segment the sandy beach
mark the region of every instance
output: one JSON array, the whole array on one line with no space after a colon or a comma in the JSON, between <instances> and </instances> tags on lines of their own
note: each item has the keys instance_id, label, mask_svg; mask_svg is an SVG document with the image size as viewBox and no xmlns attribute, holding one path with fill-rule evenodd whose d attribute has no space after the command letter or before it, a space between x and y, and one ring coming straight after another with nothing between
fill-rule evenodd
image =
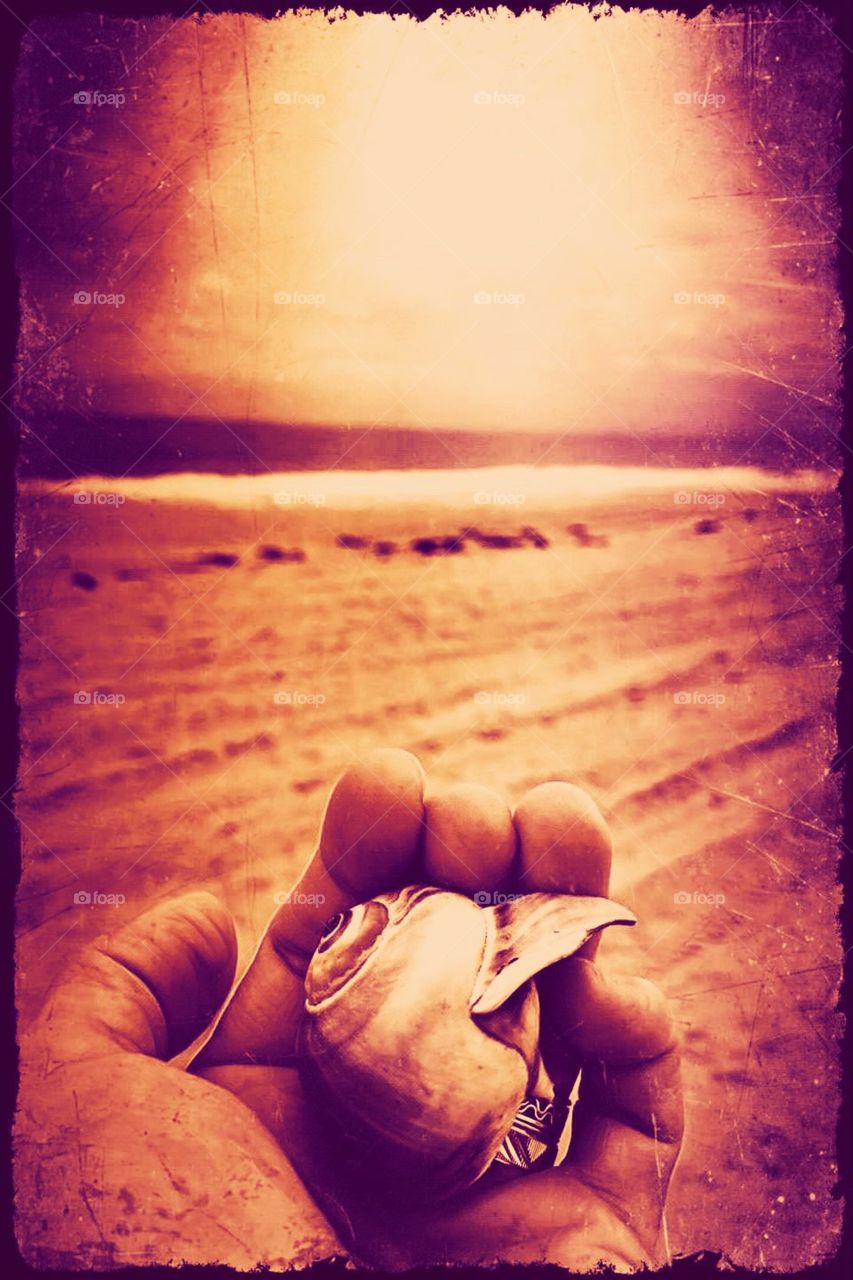
<instances>
[{"instance_id":1,"label":"sandy beach","mask_svg":"<svg viewBox=\"0 0 853 1280\"><path fill-rule=\"evenodd\" d=\"M838 530L835 478L827 473L771 474L745 468L669 473L623 468L497 468L487 471L90 480L66 486L29 482L21 498L20 605L23 611L19 682L23 743L18 805L25 857L18 898L18 1001L22 1029L30 1023L48 985L82 944L159 900L198 886L222 895L238 922L243 957L310 852L330 785L352 758L378 744L415 751L433 781L479 780L516 799L543 779L569 779L591 790L616 833L613 895L637 912L639 927L604 939L601 962L657 980L671 997L684 1035L688 1128L667 1222L672 1254L714 1249L742 1267L794 1270L834 1253L841 1208L831 1197L837 1080L836 785L833 776Z\"/></svg>"}]
</instances>

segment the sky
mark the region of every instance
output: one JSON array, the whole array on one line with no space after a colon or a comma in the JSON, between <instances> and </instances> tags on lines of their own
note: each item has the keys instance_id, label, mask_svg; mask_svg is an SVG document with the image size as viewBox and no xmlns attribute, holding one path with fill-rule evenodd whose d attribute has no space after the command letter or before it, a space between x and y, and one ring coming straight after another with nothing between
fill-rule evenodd
<instances>
[{"instance_id":1,"label":"sky","mask_svg":"<svg viewBox=\"0 0 853 1280\"><path fill-rule=\"evenodd\" d=\"M760 58L746 93L741 19L694 21L639 11L601 16L567 5L548 16L477 15L424 22L371 15L330 22L316 13L265 21L236 14L178 23L115 24L103 39L104 59L88 63L89 91L124 96L122 104L64 106L66 172L50 171L67 196L36 228L53 257L31 245L28 289L57 332L86 319L62 346L68 369L100 410L310 423L567 431L721 427L767 409L780 387L805 392L803 411L832 402L838 309L828 263L833 226L825 197L836 181L824 154L795 165L790 119L781 130L772 113L790 114L790 46L770 24L758 34ZM98 292L121 302L82 304L73 295ZM34 226L25 197L20 214Z\"/></svg>"}]
</instances>

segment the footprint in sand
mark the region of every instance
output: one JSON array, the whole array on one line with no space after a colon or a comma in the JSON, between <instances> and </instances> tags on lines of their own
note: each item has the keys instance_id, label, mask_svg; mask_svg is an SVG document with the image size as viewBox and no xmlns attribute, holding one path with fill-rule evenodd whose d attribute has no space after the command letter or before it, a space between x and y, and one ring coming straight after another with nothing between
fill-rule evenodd
<instances>
[{"instance_id":1,"label":"footprint in sand","mask_svg":"<svg viewBox=\"0 0 853 1280\"><path fill-rule=\"evenodd\" d=\"M99 584L97 579L90 573L82 571L76 571L71 574L71 582L74 587L90 592L96 590Z\"/></svg>"}]
</instances>

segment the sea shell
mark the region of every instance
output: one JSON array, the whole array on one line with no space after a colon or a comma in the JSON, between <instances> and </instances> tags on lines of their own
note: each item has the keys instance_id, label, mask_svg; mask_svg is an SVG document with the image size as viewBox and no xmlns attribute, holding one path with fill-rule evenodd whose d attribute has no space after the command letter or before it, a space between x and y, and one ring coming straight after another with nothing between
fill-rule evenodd
<instances>
[{"instance_id":1,"label":"sea shell","mask_svg":"<svg viewBox=\"0 0 853 1280\"><path fill-rule=\"evenodd\" d=\"M490 1165L524 1100L540 1076L538 994L532 979L544 968L574 953L594 932L614 923L634 924L633 913L604 898L543 894L522 895L485 907L463 895L426 886L412 886L352 908L330 922L307 970L302 1076L312 1097L337 1131L341 1155L361 1183L383 1185L399 1196L446 1197L474 1183Z\"/></svg>"}]
</instances>

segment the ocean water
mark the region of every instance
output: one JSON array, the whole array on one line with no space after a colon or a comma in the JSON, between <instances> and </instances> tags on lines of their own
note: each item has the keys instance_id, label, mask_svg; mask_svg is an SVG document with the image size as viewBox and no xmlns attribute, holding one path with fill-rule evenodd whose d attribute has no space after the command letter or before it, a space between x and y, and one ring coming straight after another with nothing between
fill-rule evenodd
<instances>
[{"instance_id":1,"label":"ocean water","mask_svg":"<svg viewBox=\"0 0 853 1280\"><path fill-rule=\"evenodd\" d=\"M689 495L684 504L703 504L694 495L722 494L761 495L782 492L816 492L833 488L837 483L836 472L813 469L782 473L749 466L704 468L678 468L594 465L539 467L523 465L464 469L288 472L268 472L252 475L223 475L201 472L179 472L150 477L110 477L88 476L59 485L52 481L25 480L21 491L37 495L77 492L84 494L115 494L128 501L201 504L248 509L270 506L352 506L423 503L427 501L454 507L490 507L521 508L563 499L588 502L606 502L626 496L672 492Z\"/></svg>"}]
</instances>

